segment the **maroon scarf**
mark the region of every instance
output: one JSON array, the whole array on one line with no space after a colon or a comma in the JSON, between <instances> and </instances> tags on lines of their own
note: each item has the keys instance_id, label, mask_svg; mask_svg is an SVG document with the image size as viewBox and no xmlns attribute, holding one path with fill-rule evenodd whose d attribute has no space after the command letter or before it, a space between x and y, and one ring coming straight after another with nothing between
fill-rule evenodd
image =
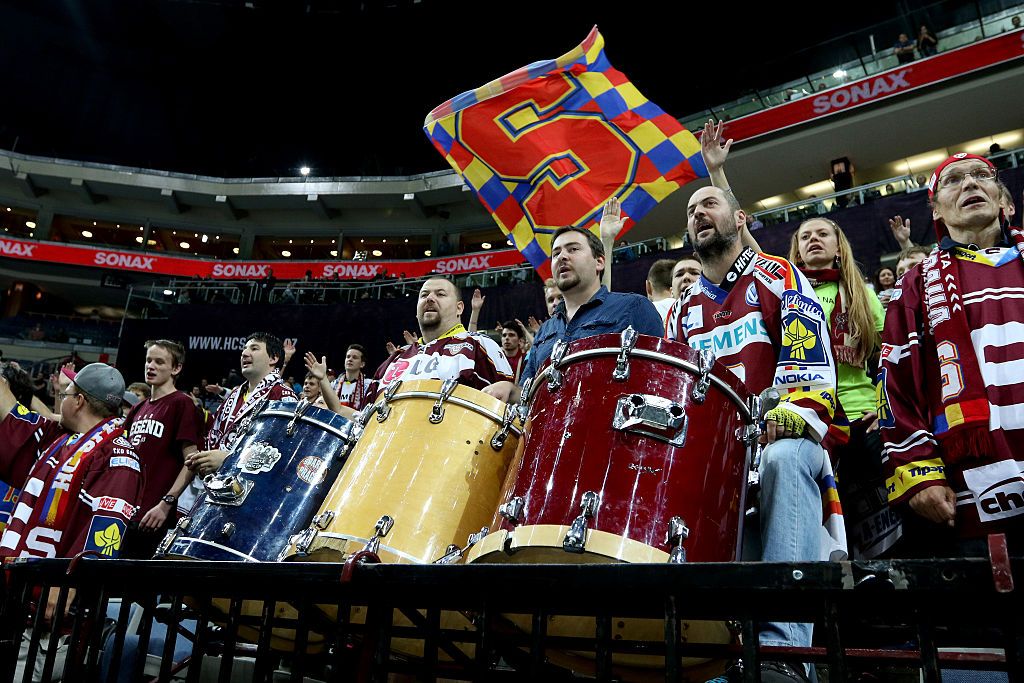
<instances>
[{"instance_id":1,"label":"maroon scarf","mask_svg":"<svg viewBox=\"0 0 1024 683\"><path fill-rule=\"evenodd\" d=\"M850 333L849 317L847 307L847 295L840 278L841 270L834 268L820 270L800 269L807 278L814 289L828 282L837 282L837 298L830 315L829 324L833 355L836 362L856 367L864 367L865 359L860 356L854 339Z\"/></svg>"}]
</instances>

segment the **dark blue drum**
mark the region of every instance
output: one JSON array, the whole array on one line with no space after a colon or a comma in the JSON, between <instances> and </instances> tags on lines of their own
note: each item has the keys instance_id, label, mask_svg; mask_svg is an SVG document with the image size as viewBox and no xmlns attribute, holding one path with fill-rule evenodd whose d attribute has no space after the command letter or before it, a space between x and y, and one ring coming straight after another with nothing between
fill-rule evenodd
<instances>
[{"instance_id":1,"label":"dark blue drum","mask_svg":"<svg viewBox=\"0 0 1024 683\"><path fill-rule=\"evenodd\" d=\"M327 494L358 435L358 425L331 411L314 407L304 399L300 403L276 401L254 416L218 472L203 479L204 492L197 500L189 515L181 519L162 541L156 553L157 558L220 561L276 562L282 559L291 536L308 527Z\"/></svg>"}]
</instances>

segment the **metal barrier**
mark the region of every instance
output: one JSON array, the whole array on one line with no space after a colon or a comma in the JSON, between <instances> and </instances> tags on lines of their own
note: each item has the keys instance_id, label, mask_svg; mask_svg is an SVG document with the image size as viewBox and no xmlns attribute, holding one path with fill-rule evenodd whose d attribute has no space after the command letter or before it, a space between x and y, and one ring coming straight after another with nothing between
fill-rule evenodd
<instances>
[{"instance_id":1,"label":"metal barrier","mask_svg":"<svg viewBox=\"0 0 1024 683\"><path fill-rule=\"evenodd\" d=\"M55 636L47 635L43 611L34 607L52 586L58 590L52 634L67 634L63 681L116 680L126 666L131 680L355 680L383 681L393 674L468 680L569 680L557 654L571 652L597 680L615 680L624 653L665 658L650 674L668 681L704 679L683 666L685 657L713 658L720 670L728 658L742 659L744 681L756 682L759 659L818 663L828 669L830 681L847 681L853 672L883 663L923 673L924 681L940 681L940 669L1006 670L1016 682L1024 677L1020 593L1013 586L1013 575L1024 569L1024 559L976 559L783 564L742 563L720 564L509 565L258 564L184 561L61 560L19 561L6 565L6 591L0 613L0 680L11 680L23 636L30 661L39 656L43 680L59 669ZM817 622L815 648L758 647L755 624L767 620ZM686 635L687 625L695 620L728 620L739 636L730 643L701 643ZM634 618L658 619L657 636L644 640L621 640L617 627ZM589 632L564 635L548 632L548 625L581 616L595 618ZM151 646L151 633L163 623L168 633L161 647ZM139 604L136 634L129 632L130 604ZM987 648L981 652L945 652L945 646ZM147 659L132 656L152 649L151 674L144 674Z\"/></svg>"}]
</instances>

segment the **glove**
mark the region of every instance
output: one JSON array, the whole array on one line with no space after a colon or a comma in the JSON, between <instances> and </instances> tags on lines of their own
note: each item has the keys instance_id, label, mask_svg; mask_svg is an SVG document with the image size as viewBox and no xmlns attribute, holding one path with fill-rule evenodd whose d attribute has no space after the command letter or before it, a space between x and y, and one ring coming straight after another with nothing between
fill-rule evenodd
<instances>
[{"instance_id":1,"label":"glove","mask_svg":"<svg viewBox=\"0 0 1024 683\"><path fill-rule=\"evenodd\" d=\"M770 420L776 422L779 430L791 432L793 438L799 438L804 436L807 425L804 419L794 412L780 406L771 410L764 415L764 419L766 422Z\"/></svg>"}]
</instances>

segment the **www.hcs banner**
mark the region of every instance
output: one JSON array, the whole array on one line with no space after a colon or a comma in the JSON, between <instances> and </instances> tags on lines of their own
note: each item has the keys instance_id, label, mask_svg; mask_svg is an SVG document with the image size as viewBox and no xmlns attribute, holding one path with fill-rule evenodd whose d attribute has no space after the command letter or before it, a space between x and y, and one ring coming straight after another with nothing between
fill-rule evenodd
<instances>
[{"instance_id":1,"label":"www.hcs banner","mask_svg":"<svg viewBox=\"0 0 1024 683\"><path fill-rule=\"evenodd\" d=\"M434 274L464 274L502 267L515 266L523 263L522 255L513 248L451 257L404 261L220 261L142 252L137 252L7 238L0 238L0 257L182 277L200 277L218 280L257 279L272 275L278 279L302 279L309 270L314 278L346 280L371 280L377 277L418 277Z\"/></svg>"},{"instance_id":2,"label":"www.hcs banner","mask_svg":"<svg viewBox=\"0 0 1024 683\"><path fill-rule=\"evenodd\" d=\"M708 175L697 140L671 116L644 97L622 73L612 67L604 53L604 41L596 26L581 45L558 59L534 63L443 103L426 117L424 129L434 146L461 176L514 244L543 277L550 277L550 236L558 228L569 225L597 230L603 204L614 196L621 201L626 222L619 238L661 200L696 177Z\"/></svg>"}]
</instances>

